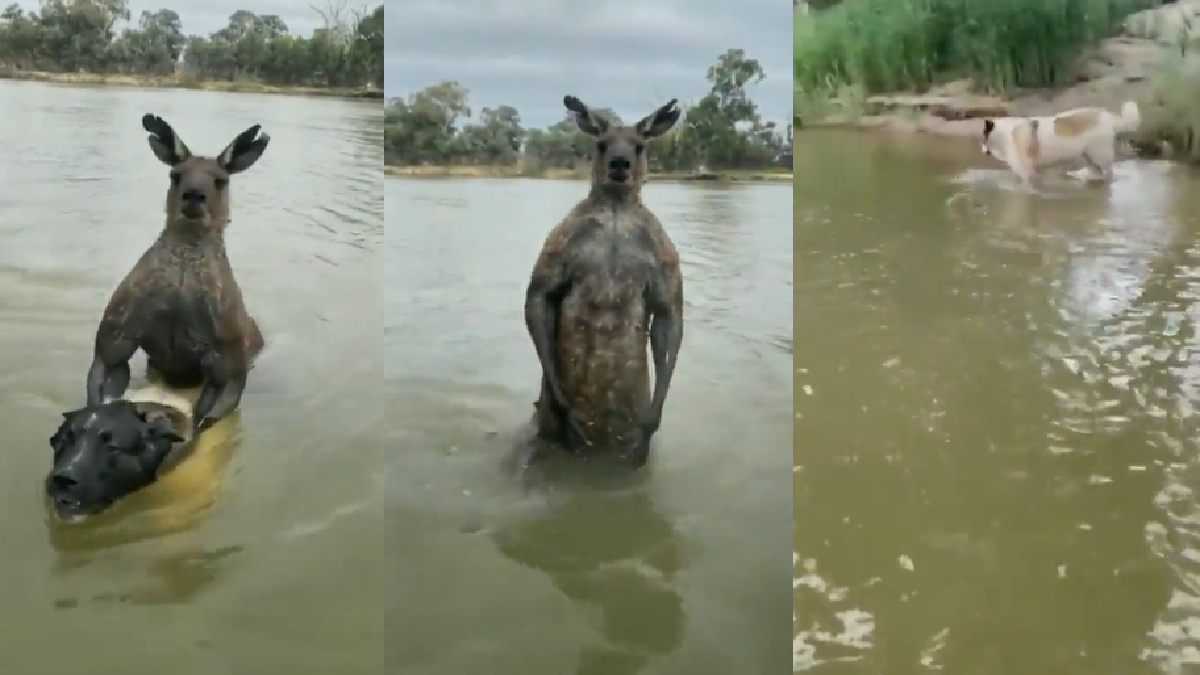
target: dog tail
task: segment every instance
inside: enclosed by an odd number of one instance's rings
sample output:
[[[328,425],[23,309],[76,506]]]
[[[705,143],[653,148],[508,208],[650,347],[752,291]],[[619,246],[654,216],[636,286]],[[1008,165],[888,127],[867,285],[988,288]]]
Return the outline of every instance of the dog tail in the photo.
[[[1113,124],[1114,131],[1117,133],[1126,133],[1136,131],[1140,125],[1141,119],[1138,104],[1134,101],[1128,101],[1123,104],[1120,115],[1114,115]]]

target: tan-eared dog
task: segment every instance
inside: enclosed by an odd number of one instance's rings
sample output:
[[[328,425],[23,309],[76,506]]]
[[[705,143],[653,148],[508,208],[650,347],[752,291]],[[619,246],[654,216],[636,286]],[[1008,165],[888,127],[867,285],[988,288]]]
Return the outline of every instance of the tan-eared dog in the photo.
[[[986,154],[1004,161],[1025,184],[1032,184],[1041,168],[1060,164],[1085,163],[1095,177],[1110,181],[1117,134],[1128,133],[1136,130],[1140,123],[1140,112],[1136,102],[1128,101],[1123,105],[1120,115],[1098,107],[1080,108],[1045,117],[1009,117],[985,119],[982,150]]]
[[[50,442],[54,458],[45,482],[45,494],[55,520],[64,523],[79,523],[109,511],[111,507],[141,493],[154,493],[139,497],[137,506],[152,513],[155,528],[170,531],[180,528],[181,522],[203,510],[213,499],[220,486],[221,469],[228,460],[234,434],[235,416],[226,417],[202,434],[196,436],[192,418],[200,389],[169,389],[160,382],[147,382],[129,390],[120,398],[66,412]]]

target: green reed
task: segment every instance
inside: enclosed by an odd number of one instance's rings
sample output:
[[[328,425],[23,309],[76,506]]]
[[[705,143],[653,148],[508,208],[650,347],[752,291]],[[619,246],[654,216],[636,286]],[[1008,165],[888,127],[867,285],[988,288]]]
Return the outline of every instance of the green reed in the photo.
[[[1053,86],[1071,78],[1070,67],[1086,46],[1116,33],[1128,14],[1163,4],[1161,0],[850,0],[812,16],[794,16],[794,74],[797,97],[824,95],[852,85],[868,92],[920,91],[942,81],[970,77],[981,91],[1004,92],[1020,87]]]

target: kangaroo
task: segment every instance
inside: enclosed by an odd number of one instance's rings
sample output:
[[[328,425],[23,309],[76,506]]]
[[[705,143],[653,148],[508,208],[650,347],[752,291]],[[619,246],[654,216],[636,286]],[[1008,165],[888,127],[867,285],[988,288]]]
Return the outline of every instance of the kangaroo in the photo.
[[[642,203],[640,191],[647,175],[646,143],[670,130],[681,116],[675,98],[632,126],[613,126],[572,95],[562,100],[581,130],[596,139],[590,191],[548,235],[533,268],[526,292],[524,310],[526,325],[542,369],[541,391],[533,414],[539,437],[562,443],[575,453],[612,452],[639,468],[648,461],[650,437],[658,430],[683,336],[683,281],[678,253],[657,217]],[[650,392],[647,340],[654,360],[654,387]]]
[[[93,361],[87,376],[87,406],[95,406],[123,397],[130,380],[129,362],[139,347],[147,356],[148,366],[170,387],[203,386],[192,413],[193,434],[207,428],[238,408],[249,370],[264,343],[259,327],[247,312],[225,250],[224,233],[230,221],[229,177],[249,169],[261,157],[270,140],[257,124],[242,132],[215,158],[194,155],[166,121],[148,113],[141,121],[155,156],[170,168],[164,229],[112,294],[95,334]]]

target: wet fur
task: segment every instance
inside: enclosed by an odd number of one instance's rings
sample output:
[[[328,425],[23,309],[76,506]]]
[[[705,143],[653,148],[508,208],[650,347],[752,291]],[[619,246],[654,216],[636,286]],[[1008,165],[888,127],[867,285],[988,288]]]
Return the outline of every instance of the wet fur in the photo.
[[[638,467],[647,460],[650,436],[657,430],[682,337],[683,319],[683,283],[678,253],[658,218],[642,203],[640,193],[647,171],[644,143],[670,129],[680,116],[672,101],[631,127],[611,127],[573,97],[565,97],[564,104],[575,116],[580,128],[597,139],[590,191],[548,235],[533,269],[526,295],[526,324],[543,368],[542,383],[534,417],[539,437],[562,443],[575,452],[614,451],[624,454]],[[628,178],[620,183],[612,177],[613,167],[628,163]],[[655,387],[651,388],[647,343],[655,354]]]
[[[1140,114],[1136,103],[1127,101],[1119,115],[1100,108],[1083,108],[1066,111],[1050,117],[1018,118],[1013,117],[984,120],[983,151],[1006,162],[1018,177],[1027,184],[1033,184],[1041,168],[1072,162],[1086,163],[1094,176],[1111,180],[1111,168],[1115,158],[1116,135],[1136,130],[1140,122]]]
[[[154,534],[162,534],[181,529],[182,521],[202,506],[211,502],[219,486],[221,469],[228,460],[227,454],[217,450],[228,445],[233,433],[219,431],[227,426],[223,421],[205,434],[192,436],[192,409],[200,390],[171,390],[158,383],[147,383],[130,391],[121,399],[100,404],[107,407],[132,403],[148,424],[171,430],[178,437],[154,472],[153,479],[129,494],[122,496],[121,501],[145,495],[151,497],[147,501],[158,503],[165,508],[156,509]],[[65,419],[50,440],[52,448],[61,443],[69,420]]]
[[[171,167],[164,229],[112,294],[96,332],[93,364],[88,377],[87,397],[89,405],[122,397],[129,381],[128,362],[139,348],[146,353],[148,364],[171,387],[205,386],[196,405],[195,425],[201,429],[233,411],[239,403],[249,369],[264,343],[260,330],[246,309],[225,250],[224,233],[231,215],[228,187],[229,176],[253,166],[270,141],[255,125],[241,134],[215,158],[192,155],[167,122],[148,114],[142,119],[153,151],[161,161]],[[202,215],[188,215],[190,195],[203,195]]]
[[[50,439],[54,462],[44,484],[48,505],[61,519],[77,522],[102,513],[115,503],[153,483],[160,475],[179,463],[186,452],[191,430],[189,404],[181,408],[159,401],[135,397],[105,402],[64,413],[62,422]],[[56,503],[61,499],[65,506]]]
[[[1082,109],[1053,117],[1053,131],[1056,136],[1063,138],[1073,138],[1078,137],[1098,127],[1102,121],[1102,113],[1107,112],[1096,109]]]
[[[237,413],[221,420],[204,433],[177,445],[158,469],[152,482],[118,502],[105,512],[86,520],[81,526],[60,524],[52,518],[47,521],[48,541],[57,553],[56,567],[66,569],[92,561],[100,551],[144,543],[150,556],[148,567],[135,583],[127,585],[118,581],[121,601],[138,604],[184,603],[195,597],[214,581],[218,561],[241,550],[241,545],[213,550],[196,537],[197,529],[221,490],[223,472],[235,447]],[[182,435],[192,428],[190,413],[200,390],[168,390],[155,381],[130,390],[126,396],[149,416],[165,415]]]

